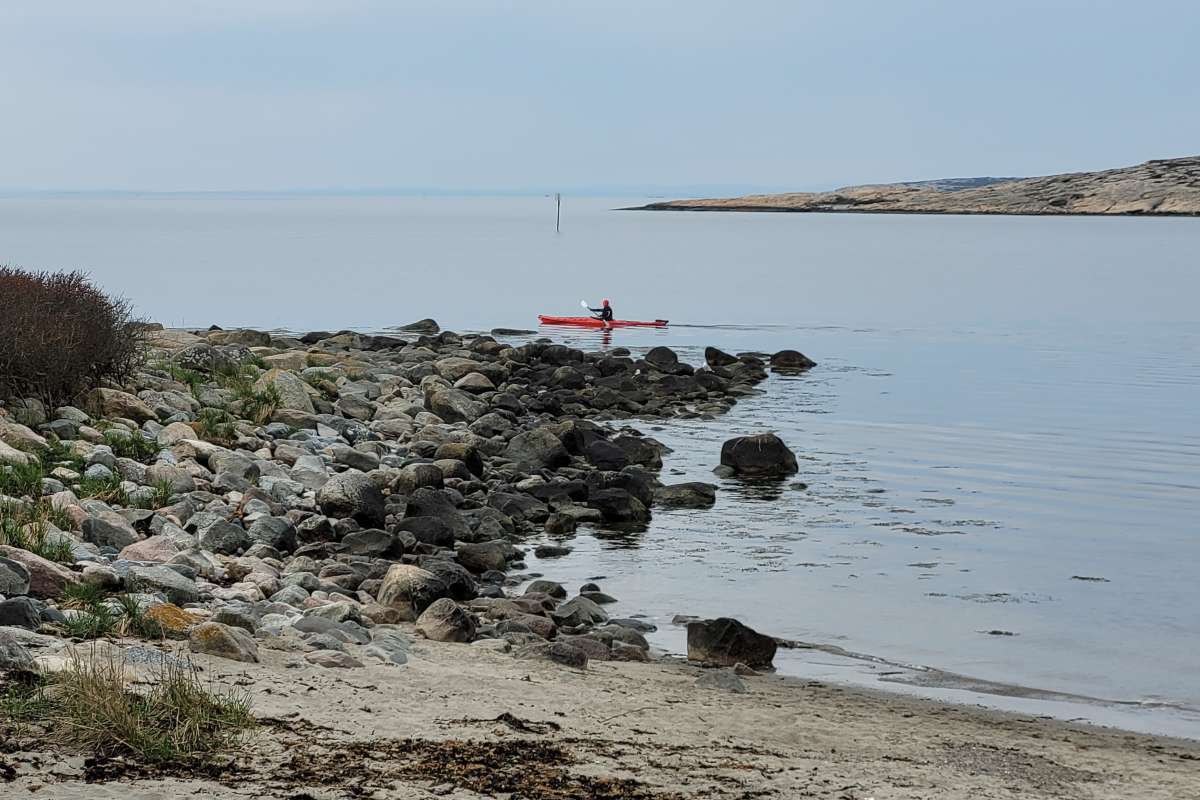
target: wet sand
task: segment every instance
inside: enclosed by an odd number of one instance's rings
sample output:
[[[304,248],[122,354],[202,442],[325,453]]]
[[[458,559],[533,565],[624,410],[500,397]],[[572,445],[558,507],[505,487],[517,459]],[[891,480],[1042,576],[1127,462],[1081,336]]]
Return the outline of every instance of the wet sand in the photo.
[[[0,797],[107,798],[339,798],[515,797],[542,798],[922,798],[1186,798],[1200,785],[1200,742],[1149,736],[768,675],[744,678],[746,694],[695,685],[707,671],[691,665],[594,662],[583,672],[463,645],[416,641],[407,665],[339,671],[309,666],[296,654],[263,649],[263,663],[246,665],[199,655],[193,658],[217,684],[250,690],[261,725],[234,760],[199,777],[185,767],[162,775],[125,762],[92,762],[58,753],[6,755],[18,777],[0,787]]]

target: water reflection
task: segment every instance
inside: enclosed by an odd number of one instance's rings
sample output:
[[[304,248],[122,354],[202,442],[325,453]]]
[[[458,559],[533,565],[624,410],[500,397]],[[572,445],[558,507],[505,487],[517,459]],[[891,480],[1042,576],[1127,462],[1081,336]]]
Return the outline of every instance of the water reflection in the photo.
[[[789,485],[789,480],[785,478],[739,478],[723,481],[720,488],[742,499],[756,501],[774,501],[780,499]],[[801,485],[806,487],[806,483]]]

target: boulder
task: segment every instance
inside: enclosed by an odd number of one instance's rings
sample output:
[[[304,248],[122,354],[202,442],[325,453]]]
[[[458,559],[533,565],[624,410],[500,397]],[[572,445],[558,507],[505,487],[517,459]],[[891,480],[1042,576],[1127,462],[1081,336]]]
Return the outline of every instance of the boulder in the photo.
[[[503,571],[507,563],[507,555],[512,550],[512,546],[502,541],[490,541],[488,542],[459,544],[456,549],[459,563],[472,572],[481,574],[490,570]]]
[[[23,595],[29,593],[31,575],[28,569],[20,562],[0,556],[0,595],[6,596]]]
[[[377,600],[380,605],[396,609],[406,621],[414,620],[436,600],[448,596],[448,587],[445,581],[432,572],[414,565],[404,564],[393,564],[382,579],[377,595]]]
[[[600,511],[605,521],[615,523],[641,523],[650,520],[650,514],[645,505],[628,491],[622,488],[615,487],[588,492],[588,506]]]
[[[443,485],[443,471],[436,466],[428,463],[414,463],[401,468],[392,484],[392,491],[404,494],[411,494],[417,489],[426,487],[440,489]]]
[[[556,624],[561,627],[572,627],[606,622],[608,618],[607,614],[598,604],[584,597],[576,597],[557,607],[550,615]]]
[[[689,482],[659,487],[655,491],[655,502],[662,507],[671,508],[705,508],[716,504],[716,485],[700,482]]]
[[[111,511],[99,511],[84,519],[81,525],[81,531],[84,541],[103,547],[108,546],[119,550],[140,540],[140,536],[123,516]]]
[[[365,474],[356,470],[349,470],[334,476],[321,487],[317,495],[317,501],[324,515],[339,518],[351,517],[362,524],[371,527],[379,527],[383,525],[386,515],[383,494],[379,487]]]
[[[36,667],[32,656],[13,634],[7,631],[0,631],[0,670],[25,671],[34,671]]]
[[[16,449],[27,452],[41,451],[47,447],[46,439],[28,427],[19,423],[9,422],[0,417],[0,441]]]
[[[601,439],[591,442],[586,448],[586,459],[597,468],[601,470],[614,471],[619,471],[629,464],[629,460],[622,448],[609,441]]]
[[[782,350],[770,356],[770,365],[774,371],[782,372],[806,370],[816,366],[816,362],[796,350]]]
[[[246,533],[251,540],[265,544],[281,552],[290,552],[296,548],[297,542],[297,532],[295,527],[287,517],[261,517],[252,523]]]
[[[315,409],[308,392],[307,384],[294,373],[276,368],[272,368],[259,377],[253,386],[256,391],[263,391],[272,384],[278,391],[280,396],[280,408],[310,413],[314,413]]]
[[[795,455],[778,436],[771,432],[757,435],[733,438],[723,444],[720,456],[721,465],[732,469],[735,474],[747,477],[776,477],[798,472],[798,464]]]
[[[438,324],[434,319],[426,318],[415,322],[404,325],[398,326],[396,330],[407,332],[423,333],[433,335],[440,332],[440,328]]]
[[[156,419],[155,413],[144,401],[133,395],[119,390],[106,388],[95,388],[88,396],[87,403],[88,409],[93,416],[102,417],[121,417],[131,419],[140,423]]]
[[[198,538],[198,543],[201,548],[216,553],[227,555],[234,555],[249,548],[253,542],[245,530],[235,523],[222,520],[210,525],[201,532]]]
[[[259,661],[257,644],[252,636],[243,629],[214,622],[205,622],[193,628],[189,635],[189,649],[195,653],[205,654],[247,663],[255,663]]]
[[[487,392],[495,391],[496,387],[494,383],[486,376],[477,372],[472,372],[458,379],[453,384],[454,388],[474,394],[483,394]]]
[[[719,618],[690,622],[687,626],[687,643],[689,660],[728,666],[734,666],[740,662],[756,669],[771,669],[777,646],[775,640],[754,630],[732,618]]]
[[[41,613],[37,603],[29,597],[17,597],[0,601],[0,626],[9,627],[18,627],[36,631],[41,624]]]
[[[527,469],[556,469],[569,463],[570,457],[558,436],[545,428],[536,428],[513,437],[503,455],[508,459]]]
[[[449,598],[441,598],[429,605],[416,621],[416,630],[427,638],[435,641],[448,642],[469,642],[475,637],[476,627],[474,617]]]
[[[474,422],[489,411],[487,404],[477,399],[471,394],[463,390],[434,385],[427,390],[425,402],[426,408],[447,422]]]
[[[208,333],[207,338],[210,343],[217,345],[241,345],[245,347],[269,347],[272,339],[268,333],[250,329],[234,329],[232,330],[219,330]]]
[[[438,375],[453,383],[479,370],[482,365],[478,361],[457,357],[450,357],[436,360],[433,366]]]
[[[155,464],[146,469],[145,479],[146,485],[170,484],[172,493],[185,493],[195,491],[196,487],[195,481],[191,474],[182,468],[177,466],[166,464]]]
[[[588,662],[588,657],[586,653],[577,647],[563,642],[537,642],[525,645],[514,650],[514,656],[523,659],[532,659],[549,661],[577,669],[585,669]]]
[[[67,586],[78,582],[78,576],[65,566],[48,560],[29,551],[5,545],[0,547],[0,556],[23,565],[29,574],[28,594],[39,599],[57,598]]]
[[[158,565],[131,566],[126,582],[129,587],[138,591],[149,591],[160,592],[172,603],[179,605],[197,602],[200,596],[196,583],[171,567]]]
[[[715,369],[732,365],[738,363],[738,358],[717,348],[709,346],[705,348],[704,354],[705,360],[708,366]]]
[[[33,460],[31,456],[0,440],[0,465],[13,465],[24,466],[30,464]]]

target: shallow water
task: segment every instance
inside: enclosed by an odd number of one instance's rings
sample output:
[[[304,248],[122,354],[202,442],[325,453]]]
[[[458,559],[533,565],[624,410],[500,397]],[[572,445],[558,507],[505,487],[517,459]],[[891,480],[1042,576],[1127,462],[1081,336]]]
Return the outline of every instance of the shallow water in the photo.
[[[724,480],[711,513],[658,511],[648,531],[630,537],[580,530],[570,557],[529,565],[567,583],[602,574],[604,589],[622,600],[614,614],[645,613],[660,624],[659,645],[682,651],[684,630],[669,623],[674,614],[733,615],[771,634],[872,657],[861,660],[829,649],[782,651],[784,671],[1200,737],[1200,630],[1196,571],[1200,565],[1200,326],[1193,306],[1200,291],[1200,223],[1193,220],[906,217],[610,212],[633,201],[566,199],[562,235],[553,234],[553,203],[541,198],[179,197],[0,198],[0,261],[34,267],[82,267],[165,323],[380,329],[429,315],[451,328],[530,327],[536,313],[574,314],[580,297],[610,296],[622,317],[673,319],[670,329],[544,334],[593,346],[667,344],[697,364],[706,343],[732,351],[798,348],[820,363],[804,377],[774,377],[722,419],[642,426],[674,449],[663,472],[667,480],[711,480],[722,440],[735,434],[774,429],[800,454],[801,474],[781,485],[748,487]],[[1103,704],[1018,691],[1013,686],[1134,705]]]

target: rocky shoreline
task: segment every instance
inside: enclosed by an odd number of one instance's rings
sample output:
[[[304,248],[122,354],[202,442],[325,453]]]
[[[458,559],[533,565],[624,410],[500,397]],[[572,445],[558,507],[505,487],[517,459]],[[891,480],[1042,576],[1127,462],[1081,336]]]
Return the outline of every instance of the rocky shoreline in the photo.
[[[459,336],[426,319],[405,337],[319,332],[289,338],[252,330],[156,331],[146,364],[129,386],[95,389],[82,407],[45,408],[34,399],[13,402],[0,422],[6,473],[41,468],[24,495],[0,498],[13,509],[25,508],[40,545],[30,550],[5,545],[0,561],[0,625],[44,633],[0,636],[12,654],[5,667],[22,665],[22,643],[34,645],[49,664],[70,638],[102,638],[122,612],[113,596],[134,597],[149,625],[166,637],[186,638],[190,651],[254,663],[263,648],[284,650],[326,668],[359,668],[371,661],[403,665],[411,633],[436,641],[468,643],[583,669],[594,660],[648,660],[647,624],[636,619],[610,619],[603,606],[614,601],[594,583],[573,590],[540,577],[518,595],[513,589],[525,582],[522,539],[537,532],[570,533],[578,526],[637,527],[646,525],[655,506],[704,508],[716,501],[714,484],[664,484],[656,478],[664,447],[619,421],[628,418],[695,417],[722,413],[767,377],[767,368],[800,372],[814,364],[799,352],[735,356],[710,348],[700,370],[659,346],[637,359],[621,348],[593,354],[543,340],[513,346],[488,335]],[[704,620],[692,624],[695,657],[745,669],[770,667],[775,642],[731,620],[723,620],[707,635]],[[722,452],[722,471],[754,478],[797,471],[795,457],[779,439],[766,435],[731,441]],[[88,590],[108,597],[90,605],[77,601]]]
[[[1200,157],[1195,157],[1155,160],[1134,166],[1108,170],[1027,178],[979,179],[958,179],[852,186],[826,192],[808,192],[655,202],[631,210],[660,210],[770,212],[1008,215],[1101,215],[1200,216]]]
[[[658,507],[707,508],[718,490],[711,483],[663,484],[657,476],[665,448],[623,421],[717,415],[752,393],[771,371],[802,372],[814,363],[798,352],[731,355],[709,347],[699,369],[659,346],[638,357],[619,349],[590,353],[543,340],[514,344],[490,335],[458,335],[424,321],[399,337],[323,332],[288,337],[249,330],[154,331],[148,360],[128,386],[96,389],[81,406],[45,407],[33,398],[8,402],[0,414],[0,509],[7,520],[0,557],[0,667],[7,676],[72,669],[83,659],[105,659],[145,686],[168,664],[190,664],[216,686],[249,693],[260,729],[242,750],[216,762],[152,763],[62,750],[44,730],[7,728],[0,753],[0,796],[156,797],[165,792],[201,797],[484,797],[605,798],[866,797],[879,788],[923,787],[893,796],[949,797],[1019,787],[1021,796],[1066,796],[1083,784],[1098,797],[1121,796],[1129,787],[1185,786],[1195,744],[1027,720],[771,676],[777,641],[729,618],[688,623],[688,663],[663,657],[647,644],[643,619],[609,617],[603,585],[568,586],[524,569],[525,540],[542,531],[644,526]],[[772,434],[726,441],[718,471],[750,480],[777,480],[796,471],[795,455]],[[913,716],[931,724],[929,736],[911,736]],[[939,740],[940,729],[961,741],[952,749]],[[1157,760],[1154,776],[1129,777]],[[892,745],[866,746],[882,733]],[[557,553],[543,544],[539,564]]]

